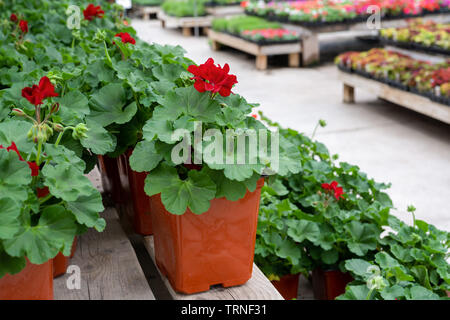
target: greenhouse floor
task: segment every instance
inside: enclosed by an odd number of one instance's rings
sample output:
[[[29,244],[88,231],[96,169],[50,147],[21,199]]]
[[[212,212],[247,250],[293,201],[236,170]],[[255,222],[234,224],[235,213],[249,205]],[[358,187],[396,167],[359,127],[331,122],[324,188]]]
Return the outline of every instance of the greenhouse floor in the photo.
[[[338,153],[341,160],[357,165],[370,176],[381,182],[391,182],[392,186],[389,193],[397,209],[394,213],[402,220],[412,223],[412,219],[406,211],[407,206],[413,204],[417,209],[415,218],[424,220],[450,232],[450,217],[447,206],[450,195],[450,129],[446,124],[396,105],[380,100],[376,96],[360,90],[356,90],[356,104],[342,104],[342,84],[337,78],[337,69],[329,62],[313,68],[288,68],[283,64],[272,65],[269,58],[269,68],[265,71],[256,70],[253,57],[234,50],[212,51],[206,37],[183,37],[179,29],[162,29],[159,21],[133,20],[133,26],[138,32],[139,37],[150,42],[155,41],[162,44],[180,45],[187,50],[187,56],[200,64],[210,57],[220,64],[228,63],[231,69],[229,73],[236,74],[239,82],[235,87],[234,91],[246,97],[248,101],[261,103],[259,108],[266,116],[286,127],[290,127],[311,136],[318,119],[325,119],[328,125],[324,128],[319,128],[315,137],[326,145],[333,154]]]

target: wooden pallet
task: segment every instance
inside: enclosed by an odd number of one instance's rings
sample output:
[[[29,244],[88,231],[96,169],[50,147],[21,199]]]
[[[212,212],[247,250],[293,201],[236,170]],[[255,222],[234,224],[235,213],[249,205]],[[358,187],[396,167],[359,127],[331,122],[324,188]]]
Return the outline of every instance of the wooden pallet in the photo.
[[[302,51],[302,45],[300,42],[296,43],[265,45],[260,45],[225,33],[214,31],[208,28],[208,36],[211,41],[213,50],[219,50],[221,45],[225,45],[239,50],[256,56],[256,68],[259,70],[263,70],[267,69],[267,57],[271,55],[281,55],[285,54],[289,55],[289,67],[300,67],[300,54]]]
[[[289,23],[282,23],[283,27],[289,30],[295,31],[301,34],[303,41],[302,62],[304,66],[319,62],[320,58],[319,38],[318,35],[325,33],[332,33],[346,31],[366,31],[369,36],[374,30],[368,28],[366,22],[356,22],[354,23],[344,23],[314,27],[305,27]],[[381,28],[396,27],[402,27],[407,25],[405,18],[386,20],[381,18]],[[443,23],[450,21],[450,14],[446,13],[440,14],[432,14],[422,17],[421,17],[424,21],[431,20]]]
[[[150,288],[132,246],[120,224],[116,210],[108,207],[102,215],[106,222],[106,229],[100,233],[92,229],[78,238],[76,254],[70,261],[69,265],[75,265],[79,267],[81,272],[81,289],[68,289],[67,282],[72,274],[66,274],[54,280],[54,300],[155,300],[154,294]]]
[[[356,74],[350,74],[342,71],[338,71],[338,75],[343,84],[343,101],[346,103],[354,103],[355,99],[355,88],[362,88],[377,95],[379,97],[404,107],[426,115],[444,122],[450,125],[450,107],[433,101],[425,97],[393,87],[375,80],[369,79]]]
[[[135,6],[135,9],[138,15],[142,17],[143,20],[150,20],[150,16],[152,15],[156,15],[157,18],[160,12],[161,11],[160,6]]]
[[[161,10],[159,14],[158,13],[158,18],[161,22],[162,28],[181,28],[183,36],[192,36],[192,28],[198,27],[199,28],[206,28],[211,26],[212,21],[213,17],[212,16],[190,17],[176,17],[170,16],[165,13]]]
[[[178,293],[173,290],[167,278],[158,270],[159,273],[171,296],[175,300],[283,300],[283,298],[271,283],[259,269],[256,265],[253,265],[253,271],[252,278],[246,283],[244,285],[226,288],[220,287],[214,287],[208,291],[190,295]],[[155,265],[156,265],[155,258],[153,236],[144,237],[144,244]]]
[[[244,13],[244,9],[242,6],[238,5],[231,5],[229,6],[206,6],[206,12],[214,16],[219,17],[234,15],[242,14]]]

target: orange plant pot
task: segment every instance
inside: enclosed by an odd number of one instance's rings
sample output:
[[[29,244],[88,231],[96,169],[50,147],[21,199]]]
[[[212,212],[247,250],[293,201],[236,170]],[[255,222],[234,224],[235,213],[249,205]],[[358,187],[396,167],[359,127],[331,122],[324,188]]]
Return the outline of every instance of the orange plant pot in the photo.
[[[157,265],[163,274],[167,276],[174,290],[184,293],[190,294],[209,290],[210,286],[220,284],[226,287],[241,285],[250,279],[252,274],[255,242],[261,189],[265,180],[261,178],[258,182],[256,190],[252,192],[247,191],[245,197],[235,202],[224,199],[226,198],[213,199],[209,210],[201,215],[193,214],[189,209],[182,215],[174,215],[168,212],[162,204],[160,194],[151,197],[150,203],[151,207],[154,237],[155,257]]]
[[[40,265],[31,264],[27,258],[27,265],[22,271],[14,275],[6,275],[0,279],[0,300],[53,300],[53,262],[50,260]]]
[[[271,282],[278,291],[283,297],[285,300],[289,300],[296,299],[298,295],[299,275],[301,274],[289,274],[280,278],[280,280],[272,280]]]
[[[134,150],[129,149],[126,156],[128,183],[130,192],[129,193],[131,205],[131,210],[129,210],[130,215],[129,216],[134,228],[134,230],[137,234],[144,235],[149,235],[153,234],[150,204],[150,199],[144,191],[145,179],[148,173],[144,172],[136,172],[132,170],[129,164],[129,158]]]
[[[345,288],[347,284],[353,280],[352,276],[348,273],[344,273],[338,270],[334,270],[324,271],[320,269],[315,269],[312,273],[312,282],[313,288],[314,298],[318,300],[334,300],[338,296],[345,293]]]
[[[118,167],[118,158],[111,158],[107,156],[98,155],[99,169],[101,173],[102,183],[105,192],[110,193],[114,202],[118,204],[123,202],[123,198],[122,193],[120,181]]]
[[[69,259],[73,257],[75,253],[76,249],[77,241],[77,237],[75,237],[72,245],[71,252],[70,256],[68,257],[64,256],[60,251],[53,259],[53,276],[56,277],[60,276],[66,273],[67,269],[69,265]]]

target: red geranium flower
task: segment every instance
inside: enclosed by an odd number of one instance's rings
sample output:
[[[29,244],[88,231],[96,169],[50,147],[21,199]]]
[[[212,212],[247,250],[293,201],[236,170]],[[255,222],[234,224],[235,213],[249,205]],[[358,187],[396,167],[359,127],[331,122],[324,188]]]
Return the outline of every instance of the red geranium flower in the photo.
[[[89,4],[87,8],[83,11],[83,14],[85,19],[91,21],[94,17],[103,18],[104,12],[101,8],[101,6],[94,6],[93,4]]]
[[[44,99],[51,97],[57,97],[59,94],[54,91],[54,87],[47,76],[45,76],[40,79],[39,85],[34,85],[31,87],[26,87],[22,89],[22,96],[28,100],[32,104],[36,106],[42,104]]]
[[[27,161],[27,163],[28,165],[31,170],[31,176],[38,176],[39,174],[39,167],[35,162]],[[14,141],[12,141],[10,146],[6,148],[6,149],[9,153],[12,149],[18,156],[20,161],[25,161],[21,155]],[[5,149],[2,145],[0,145],[0,149]]]
[[[17,15],[13,13],[10,15],[10,21],[15,22],[18,20]]]
[[[202,92],[209,91],[213,93],[217,93],[218,92],[221,96],[226,97],[230,95],[231,93],[232,86],[237,83],[236,76],[228,74],[230,69],[228,64],[225,64],[223,68],[220,65],[216,66],[213,59],[209,58],[205,63],[199,66],[193,65],[189,66],[187,70],[195,76],[190,79],[195,79],[194,87],[197,91]]]
[[[123,43],[130,43],[134,45],[135,45],[136,42],[134,38],[132,38],[130,34],[125,32],[125,33],[122,32],[117,34],[116,33],[115,37],[120,37]]]
[[[344,198],[342,195],[344,194],[343,189],[342,187],[338,187],[338,182],[334,181],[332,181],[331,184],[325,183],[324,183],[320,186],[325,190],[333,192],[336,199],[337,200],[341,199],[339,198]]]
[[[28,31],[28,22],[24,20],[20,20],[19,25],[20,28],[23,33],[27,33]]]

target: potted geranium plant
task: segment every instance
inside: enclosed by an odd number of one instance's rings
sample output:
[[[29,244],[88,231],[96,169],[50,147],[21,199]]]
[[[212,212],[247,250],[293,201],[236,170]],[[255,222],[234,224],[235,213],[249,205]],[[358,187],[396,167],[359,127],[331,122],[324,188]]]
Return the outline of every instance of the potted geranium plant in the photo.
[[[60,252],[69,257],[75,236],[85,231],[89,226],[101,231],[105,228],[105,221],[98,215],[103,209],[101,195],[84,175],[85,163],[70,150],[60,143],[62,136],[69,131],[75,140],[86,136],[87,127],[83,124],[72,126],[64,126],[56,120],[60,104],[50,100],[58,95],[48,77],[42,77],[38,85],[23,88],[22,94],[29,102],[31,106],[24,109],[14,108],[12,114],[25,120],[10,119],[0,123],[0,165],[3,169],[0,174],[0,199],[2,203],[0,235],[0,254],[2,262],[0,266],[0,299],[53,299],[53,258]],[[56,132],[58,137],[54,143],[50,143],[51,138]]]
[[[158,105],[143,129],[143,141],[138,143],[130,159],[131,168],[136,171],[149,172],[145,181],[145,191],[151,198],[150,204],[154,229],[155,253],[157,265],[168,278],[176,291],[190,293],[208,290],[211,285],[220,284],[231,286],[244,283],[251,277],[260,193],[263,183],[262,174],[269,173],[278,165],[277,172],[281,174],[300,170],[295,153],[293,159],[288,152],[296,149],[290,143],[280,140],[280,156],[271,160],[278,150],[268,143],[266,157],[259,158],[249,151],[249,146],[258,147],[244,138],[261,129],[273,142],[275,135],[266,130],[263,124],[250,115],[252,106],[240,96],[230,92],[237,81],[236,76],[229,74],[229,65],[217,66],[211,58],[201,66],[191,65],[188,69],[193,80],[176,81],[177,86],[166,91],[164,97],[158,99]],[[239,145],[232,139],[243,138],[242,153],[237,152]],[[235,164],[238,157],[243,157],[243,162]]]

